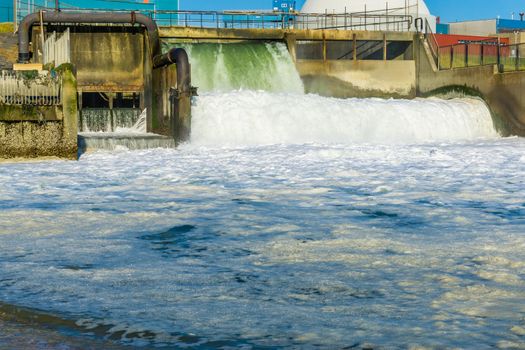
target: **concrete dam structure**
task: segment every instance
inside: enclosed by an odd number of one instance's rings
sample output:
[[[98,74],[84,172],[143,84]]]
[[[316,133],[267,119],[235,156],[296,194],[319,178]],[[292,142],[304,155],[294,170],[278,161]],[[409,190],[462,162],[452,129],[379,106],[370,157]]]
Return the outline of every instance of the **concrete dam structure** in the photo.
[[[301,92],[339,98],[385,98],[408,99],[433,96],[451,98],[472,95],[483,98],[490,108],[497,128],[504,135],[525,135],[525,107],[522,102],[521,71],[507,72],[489,64],[444,70],[436,62],[432,44],[431,24],[407,14],[308,14],[277,21],[274,14],[263,15],[261,20],[235,14],[230,16],[214,14],[208,20],[201,12],[199,25],[194,19],[195,13],[186,14],[185,23],[179,13],[176,26],[159,27],[147,17],[132,13],[92,13],[88,15],[46,12],[28,16],[19,30],[19,62],[33,65],[14,65],[18,76],[34,74],[33,78],[49,75],[63,81],[62,75],[67,74],[73,90],[59,89],[59,97],[52,112],[45,112],[48,107],[24,101],[42,116],[25,119],[25,112],[14,115],[11,111],[0,116],[4,130],[2,156],[35,157],[53,155],[76,157],[77,146],[60,147],[60,143],[72,145],[77,137],[80,152],[101,148],[113,148],[122,144],[129,148],[170,147],[189,139],[191,132],[191,97],[196,94],[191,82],[203,92],[242,90],[262,90],[276,92]],[[58,121],[60,131],[67,128],[68,141],[40,135],[54,121]],[[54,140],[52,144],[34,142],[36,146],[21,146],[22,133],[26,140]],[[4,90],[1,105],[6,110],[12,109],[8,91]],[[65,92],[69,97],[69,107],[61,106]],[[22,131],[23,125],[30,125],[30,132]]]
[[[12,73],[4,73],[0,91],[2,98],[0,105],[6,112],[0,118],[5,131],[0,140],[4,145],[1,152],[3,157],[21,157],[64,156],[68,158],[77,158],[78,151],[83,152],[107,143],[116,146],[120,143],[141,147],[148,142],[158,146],[173,146],[189,137],[191,85],[191,73],[186,53],[180,48],[161,53],[157,24],[145,15],[133,13],[87,13],[43,12],[27,16],[21,23],[18,32],[18,61]],[[56,82],[69,82],[70,89],[59,86],[51,90],[56,96],[49,109],[47,102],[42,107],[41,100],[48,101],[51,96],[39,82],[46,77]],[[68,129],[68,141],[61,141],[54,135],[47,134],[52,121],[57,121],[57,130]],[[132,127],[139,124],[143,126],[139,134]],[[131,133],[118,133],[118,131],[131,129]],[[28,89],[23,89],[20,81],[24,82]],[[26,99],[16,99],[21,93]],[[35,145],[26,146],[24,141]]]

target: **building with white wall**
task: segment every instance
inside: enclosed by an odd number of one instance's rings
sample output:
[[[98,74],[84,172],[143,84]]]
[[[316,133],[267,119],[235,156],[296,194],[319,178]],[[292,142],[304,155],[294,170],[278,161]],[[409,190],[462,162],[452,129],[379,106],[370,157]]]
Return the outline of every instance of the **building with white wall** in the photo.
[[[321,14],[326,13],[331,14],[375,12],[391,15],[411,15],[414,19],[419,18],[426,18],[435,33],[436,17],[431,14],[424,0],[391,0],[387,1],[383,0],[307,0],[300,11],[303,13],[316,13]],[[416,30],[414,24],[411,29]]]

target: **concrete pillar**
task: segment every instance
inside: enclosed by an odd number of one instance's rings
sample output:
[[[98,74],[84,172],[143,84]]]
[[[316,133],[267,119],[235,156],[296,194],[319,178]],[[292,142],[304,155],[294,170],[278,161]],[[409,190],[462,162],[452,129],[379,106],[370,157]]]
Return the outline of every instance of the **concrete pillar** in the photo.
[[[63,134],[62,149],[59,153],[57,149],[57,155],[72,159],[77,159],[78,155],[77,135],[78,131],[78,121],[77,98],[77,83],[76,78],[71,70],[65,69],[62,74],[62,98],[63,120]]]
[[[353,60],[354,62],[357,61],[357,34],[355,33],[353,33]]]
[[[296,62],[297,58],[296,49],[296,35],[292,33],[285,33],[284,39],[291,57],[294,62]]]
[[[327,59],[327,48],[326,37],[324,31],[323,32],[322,39],[323,57],[323,61],[326,61]]]
[[[78,130],[80,131],[84,131],[83,128],[83,118],[82,114],[83,106],[83,95],[82,90],[79,90],[77,95],[78,97],[78,106],[79,112],[78,110],[79,122],[78,126],[79,124]]]
[[[143,102],[142,100],[143,108],[147,108],[147,131],[151,132],[153,128],[153,81],[152,77],[153,73],[152,52],[151,51],[152,49],[149,44],[149,40],[147,39],[147,35],[144,35],[144,47],[145,49],[143,54],[144,56],[143,60],[144,64],[143,66],[144,70],[144,81]]]
[[[386,61],[387,59],[387,44],[386,33],[384,33],[383,36],[383,60]]]

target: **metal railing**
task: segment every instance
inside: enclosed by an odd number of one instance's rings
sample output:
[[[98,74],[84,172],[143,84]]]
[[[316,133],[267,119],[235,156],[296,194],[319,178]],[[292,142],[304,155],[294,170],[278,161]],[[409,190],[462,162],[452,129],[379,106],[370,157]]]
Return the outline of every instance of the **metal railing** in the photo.
[[[498,38],[479,41],[473,41],[444,46],[440,46],[435,35],[432,31],[428,21],[425,22],[425,38],[436,66],[440,70],[445,70],[493,65],[497,65],[499,73],[525,70],[525,43],[508,45],[500,43]]]
[[[411,31],[414,17],[410,14],[415,12],[414,4],[406,7],[378,10],[336,14],[324,13],[313,14],[301,13],[290,13],[255,11],[180,11],[158,10],[139,10],[135,12],[144,14],[154,19],[159,26],[174,26],[206,28],[265,29],[313,29],[370,30],[399,31]],[[98,12],[102,11],[119,12],[130,12],[130,10],[120,10],[73,8],[60,8],[64,12]],[[35,10],[53,11],[55,9],[35,6]]]
[[[438,54],[439,70],[445,70],[457,68],[463,68],[488,65],[494,65],[498,64],[501,54],[500,50],[501,46],[496,39],[496,41],[490,41],[468,42],[447,46],[438,47]]]
[[[425,19],[425,37],[427,42],[433,58],[436,65],[438,67],[440,66],[439,57],[439,45],[435,35],[432,30],[432,28],[429,23],[427,19]]]
[[[501,46],[499,52],[499,71],[504,72],[521,71],[525,70],[525,43],[518,44]]]
[[[27,76],[23,73],[19,73],[12,71],[0,71],[0,105],[25,105],[50,106],[61,105],[61,80],[60,76],[53,77],[49,74],[45,73],[40,73],[36,76]]]
[[[70,36],[69,27],[63,34],[59,36],[54,31],[45,41],[43,51],[43,64],[53,63],[55,67],[57,67],[64,63],[71,63]]]
[[[497,65],[499,72],[509,72],[525,70],[525,43],[506,45],[500,44],[497,40],[491,41],[470,42],[441,47],[439,49],[439,70],[445,70],[493,65]]]
[[[324,14],[298,14],[266,12],[213,12],[191,11],[156,11],[155,21],[162,26],[176,26],[219,29],[223,28],[242,29],[310,29],[314,30],[329,29],[352,30],[376,30],[399,31],[410,31],[414,18],[410,15],[387,14],[374,12],[368,13]]]

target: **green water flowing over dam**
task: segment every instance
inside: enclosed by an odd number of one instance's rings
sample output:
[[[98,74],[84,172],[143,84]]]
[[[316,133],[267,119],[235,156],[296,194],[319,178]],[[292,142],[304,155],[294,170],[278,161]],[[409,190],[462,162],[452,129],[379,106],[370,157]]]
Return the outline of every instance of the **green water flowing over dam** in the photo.
[[[263,90],[273,92],[287,92],[302,93],[304,88],[299,75],[285,45],[281,43],[265,43],[260,42],[254,43],[214,44],[210,43],[188,44],[164,43],[164,51],[174,47],[183,47],[188,53],[192,67],[192,84],[198,87],[200,92],[243,90]]]

